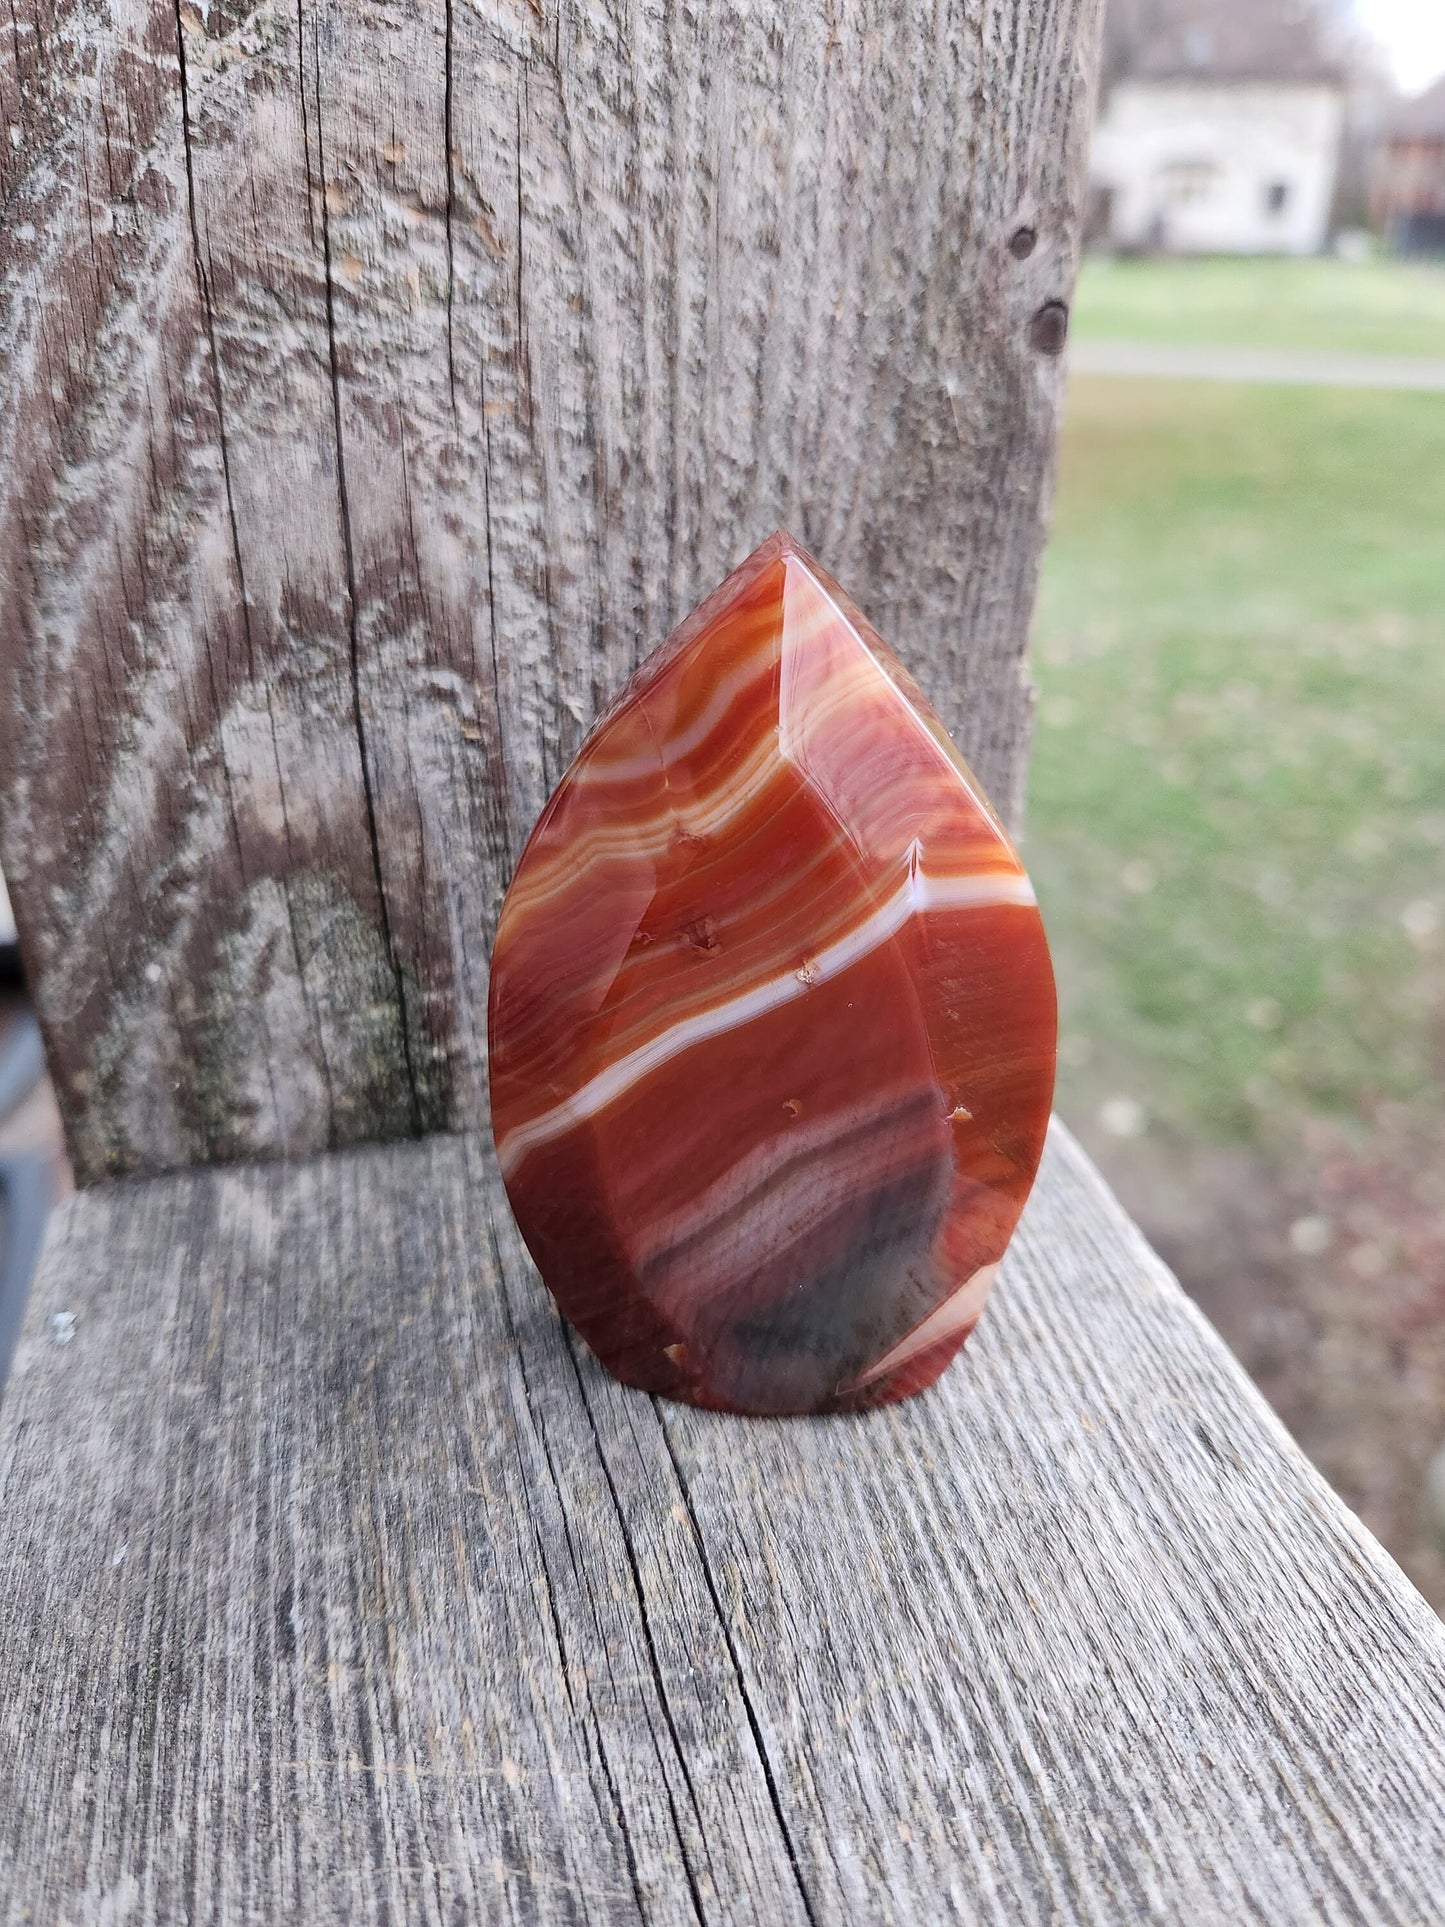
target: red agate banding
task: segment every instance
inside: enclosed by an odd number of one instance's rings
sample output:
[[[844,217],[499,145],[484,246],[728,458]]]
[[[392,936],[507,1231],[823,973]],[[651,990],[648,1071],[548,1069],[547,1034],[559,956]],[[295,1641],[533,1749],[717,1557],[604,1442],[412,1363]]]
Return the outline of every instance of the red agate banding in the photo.
[[[1056,1016],[1052,970],[1033,891],[1007,836],[929,704],[851,601],[789,536],[765,542],[643,665],[590,735],[539,819],[506,896],[493,955],[489,1030],[492,1115],[498,1157],[520,1229],[550,1291],[603,1363],[624,1382],[707,1406],[769,1414],[864,1408],[931,1384],[973,1329],[1038,1167],[1054,1083]]]

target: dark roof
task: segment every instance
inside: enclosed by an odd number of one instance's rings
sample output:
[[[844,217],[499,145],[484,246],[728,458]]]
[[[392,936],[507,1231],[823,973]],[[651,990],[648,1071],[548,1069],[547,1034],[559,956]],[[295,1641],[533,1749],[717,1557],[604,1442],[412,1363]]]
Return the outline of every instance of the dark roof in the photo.
[[[1117,70],[1119,77],[1168,80],[1264,80],[1299,83],[1342,82],[1341,64],[1330,56],[1323,42],[1320,14],[1305,0],[1163,0],[1163,4],[1131,9],[1136,24]]]
[[[1385,130],[1388,137],[1408,139],[1445,139],[1445,75],[1417,97],[1399,103],[1390,113]]]

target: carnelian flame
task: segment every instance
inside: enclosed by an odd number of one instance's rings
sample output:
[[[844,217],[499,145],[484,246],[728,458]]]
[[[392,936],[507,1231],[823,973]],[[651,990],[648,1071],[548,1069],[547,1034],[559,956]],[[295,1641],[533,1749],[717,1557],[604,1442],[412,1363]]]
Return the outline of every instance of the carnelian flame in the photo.
[[[973,1329],[1038,1167],[1054,1083],[1056,1019],[1052,970],[1033,891],[1007,836],[927,701],[846,595],[789,536],[766,541],[642,666],[594,729],[539,819],[505,898],[492,964],[489,1032],[492,1111],[497,1150],[517,1222],[547,1286],[598,1357],[624,1382],[708,1407],[771,1414],[866,1408],[931,1384]]]

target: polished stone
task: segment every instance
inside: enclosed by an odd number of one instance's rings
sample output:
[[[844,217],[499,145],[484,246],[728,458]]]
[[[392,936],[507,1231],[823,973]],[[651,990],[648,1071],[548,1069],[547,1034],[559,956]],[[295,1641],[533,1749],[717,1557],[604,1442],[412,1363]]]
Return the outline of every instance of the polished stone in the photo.
[[[707,1406],[761,1414],[862,1408],[902,1397],[934,1381],[974,1327],[1039,1163],[1053,1088],[1056,1014],[1051,966],[1033,890],[1002,827],[923,695],[845,594],[791,538],[777,534],[760,548],[645,662],[592,732],[539,819],[505,899],[493,957],[490,1023],[492,1110],[498,1155],[521,1231],[549,1289],[600,1359],[624,1382]]]

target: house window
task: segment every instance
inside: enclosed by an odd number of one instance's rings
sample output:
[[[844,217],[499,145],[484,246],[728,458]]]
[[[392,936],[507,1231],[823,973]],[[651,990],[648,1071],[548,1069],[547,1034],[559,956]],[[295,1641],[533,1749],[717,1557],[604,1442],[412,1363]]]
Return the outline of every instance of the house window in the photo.
[[[1157,180],[1161,197],[1166,206],[1180,207],[1203,199],[1212,192],[1218,177],[1218,170],[1211,162],[1200,160],[1181,160],[1166,163],[1158,169]]]
[[[1275,216],[1283,214],[1289,201],[1290,189],[1288,182],[1276,180],[1266,184],[1264,194],[1265,209],[1268,214]]]

